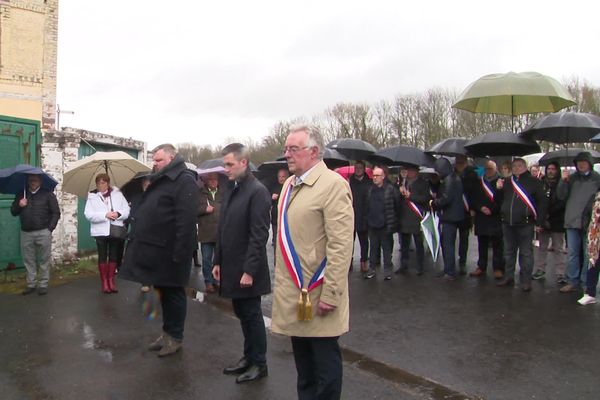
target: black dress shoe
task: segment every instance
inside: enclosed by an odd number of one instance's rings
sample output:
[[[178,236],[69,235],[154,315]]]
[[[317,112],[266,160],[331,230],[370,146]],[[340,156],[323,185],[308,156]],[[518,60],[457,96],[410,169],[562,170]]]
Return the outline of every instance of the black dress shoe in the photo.
[[[241,374],[248,370],[251,366],[249,361],[243,357],[234,365],[224,368],[223,373],[228,375]]]
[[[532,288],[530,282],[526,282],[521,285],[522,292],[530,292]]]
[[[236,383],[242,383],[257,380],[268,375],[268,369],[266,365],[259,366],[257,365],[253,365],[246,369],[248,370],[236,378]]]
[[[504,278],[496,284],[496,286],[501,287],[509,286],[513,286],[514,284],[514,279],[508,278]]]

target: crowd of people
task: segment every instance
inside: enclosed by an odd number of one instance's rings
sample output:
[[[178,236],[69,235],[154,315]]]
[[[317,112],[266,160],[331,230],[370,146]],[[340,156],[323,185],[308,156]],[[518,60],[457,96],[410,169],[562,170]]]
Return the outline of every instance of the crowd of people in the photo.
[[[161,333],[147,348],[162,357],[177,353],[182,347],[187,307],[186,293],[194,252],[199,246],[206,291],[230,299],[244,337],[240,360],[224,368],[223,373],[236,376],[238,384],[267,377],[267,340],[260,300],[273,289],[266,251],[270,229],[275,253],[272,331],[290,336],[297,373],[298,399],[340,399],[342,383],[342,364],[338,338],[349,330],[348,273],[353,270],[354,239],[358,237],[360,270],[364,279],[374,279],[380,270],[386,282],[398,274],[408,274],[411,263],[420,277],[426,272],[424,239],[421,222],[427,212],[438,213],[444,269],[438,275],[450,283],[463,274],[477,279],[487,274],[491,247],[491,269],[499,287],[514,287],[517,259],[520,267],[520,289],[529,293],[532,280],[545,279],[550,252],[552,256],[556,279],[562,293],[583,291],[579,304],[595,304],[600,255],[600,175],[594,171],[590,153],[580,152],[574,160],[575,173],[562,172],[559,163],[549,163],[543,171],[518,157],[498,168],[494,160],[487,160],[481,174],[462,156],[436,159],[433,174],[422,174],[417,166],[401,167],[397,179],[392,179],[388,167],[355,161],[353,174],[346,180],[322,162],[323,140],[315,127],[308,125],[291,126],[283,151],[288,165],[277,172],[276,183],[267,189],[249,170],[249,150],[239,142],[226,146],[222,152],[226,181],[215,172],[201,177],[201,184],[172,144],[162,144],[153,150],[153,173],[139,176],[141,190],[128,201],[106,173],[95,176],[96,189],[88,194],[85,210],[97,248],[102,292],[118,293],[115,276],[140,283],[144,292],[153,286],[160,294],[163,324]],[[54,194],[40,187],[40,177],[31,175],[25,192],[14,199],[10,212],[21,217],[21,242],[28,282],[23,294],[47,294],[51,233],[61,215]],[[471,229],[478,240],[477,266],[468,266],[467,254]],[[392,261],[396,233],[400,250],[400,265],[396,268]],[[35,254],[41,249],[42,257],[38,275]],[[413,242],[415,259],[410,263]]]

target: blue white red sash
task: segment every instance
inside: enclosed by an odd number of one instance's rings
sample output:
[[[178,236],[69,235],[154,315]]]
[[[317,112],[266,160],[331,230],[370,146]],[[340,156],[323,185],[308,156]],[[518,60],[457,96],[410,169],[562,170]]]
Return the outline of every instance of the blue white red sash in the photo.
[[[467,199],[465,195],[463,193],[462,198],[464,207],[466,212],[469,212],[470,210],[470,206]]]
[[[406,201],[410,209],[421,219],[423,219],[423,214],[416,204],[410,200],[408,199],[406,199]]]
[[[289,224],[287,216],[287,209],[290,201],[293,184],[290,182],[284,192],[281,207],[279,211],[280,227],[278,234],[278,243],[282,253],[284,263],[296,287],[300,290],[304,289],[304,283],[301,264],[290,235]],[[323,283],[325,269],[327,258],[325,257],[310,280],[307,289],[309,292]]]
[[[494,202],[494,193],[488,184],[485,180],[484,177],[481,177],[480,179],[482,187],[484,191],[484,192],[491,202]]]
[[[525,191],[518,183],[512,175],[511,180],[514,190],[514,191],[517,195],[525,204],[529,209],[533,215],[536,220],[537,218],[537,212],[535,207],[532,201],[529,197],[529,196]]]

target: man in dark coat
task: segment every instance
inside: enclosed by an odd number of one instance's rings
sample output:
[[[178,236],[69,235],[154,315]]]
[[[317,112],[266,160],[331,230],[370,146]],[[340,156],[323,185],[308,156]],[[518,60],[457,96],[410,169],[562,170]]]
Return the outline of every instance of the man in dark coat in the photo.
[[[442,181],[435,198],[432,202],[433,209],[439,213],[441,240],[441,245],[445,270],[439,275],[450,282],[456,279],[456,248],[455,244],[458,229],[465,217],[465,212],[463,200],[463,187],[460,177],[456,174],[447,158],[441,157],[435,161],[434,168]]]
[[[459,246],[458,250],[459,262],[459,273],[464,276],[467,270],[466,265],[468,250],[470,232],[473,225],[472,218],[474,214],[473,205],[473,191],[477,184],[479,179],[474,167],[468,164],[467,156],[461,155],[456,157],[454,166],[456,174],[460,177],[463,189],[463,205],[465,214],[464,219],[460,222],[458,227],[459,231]]]
[[[203,178],[204,184],[200,191],[199,199],[198,232],[198,240],[202,256],[202,271],[207,293],[214,293],[218,284],[212,274],[214,252],[216,245],[220,210],[223,197],[223,191],[219,186],[219,178],[217,173],[211,173]]]
[[[365,171],[365,163],[362,161],[356,161],[354,165],[354,173],[349,177],[349,182],[353,198],[353,204],[355,228],[354,237],[358,236],[360,248],[360,267],[362,274],[368,270],[369,251],[368,228],[366,221],[366,198],[367,192],[372,184],[372,180],[368,176]]]
[[[381,255],[383,252],[383,260],[384,280],[391,280],[393,268],[392,260],[393,242],[393,234],[398,231],[398,218],[400,210],[399,199],[399,194],[395,186],[389,182],[386,170],[380,167],[375,167],[373,170],[373,183],[367,192],[366,211],[367,225],[369,230],[370,252],[370,264],[369,269],[364,275],[365,280],[375,277],[377,265],[380,265],[381,259]]]
[[[188,283],[193,253],[196,243],[196,225],[198,205],[198,187],[195,181],[195,174],[187,168],[182,157],[171,144],[161,144],[153,150],[154,174],[150,176],[150,184],[135,207],[135,213],[130,216],[131,230],[123,264],[119,274],[121,278],[152,285],[159,291],[163,318],[163,334],[148,346],[149,351],[159,351],[158,356],[163,357],[173,354],[180,350],[182,344],[187,305],[185,287]]]
[[[52,232],[56,228],[60,215],[60,211],[56,197],[53,192],[41,187],[42,179],[40,175],[31,174],[27,178],[27,189],[25,193],[16,196],[11,206],[11,215],[20,217],[21,227],[21,234],[20,238],[21,252],[27,273],[26,275],[27,287],[22,291],[22,295],[27,295],[36,290],[36,279],[38,283],[38,295],[46,295],[50,274]],[[39,275],[38,277],[37,258],[38,253],[40,254],[39,265]]]
[[[419,170],[416,166],[407,168],[407,175],[399,189],[401,196],[400,218],[401,224],[400,228],[401,250],[401,265],[397,272],[404,272],[408,270],[409,260],[409,251],[411,240],[414,240],[416,251],[416,269],[419,276],[423,274],[424,252],[423,237],[421,229],[421,221],[428,207],[431,197],[427,181],[419,176]]]
[[[488,249],[491,242],[493,252],[492,265],[495,280],[503,277],[504,264],[503,247],[502,228],[500,212],[500,204],[495,199],[497,189],[496,184],[499,177],[495,161],[490,160],[486,162],[484,175],[479,179],[479,183],[473,187],[472,194],[472,207],[475,212],[474,224],[475,234],[478,240],[478,258],[477,267],[474,271],[470,273],[470,276],[477,277],[483,276],[486,272],[488,263]]]
[[[272,199],[271,208],[271,218],[272,238],[272,242],[273,246],[276,246],[277,238],[278,210],[279,198],[284,183],[289,176],[289,172],[287,168],[280,168],[277,173],[276,183],[271,186],[271,201]]]
[[[236,364],[225,368],[223,373],[239,375],[235,381],[239,383],[260,379],[268,374],[266,359],[266,332],[261,307],[261,296],[271,292],[270,278],[266,252],[270,219],[271,197],[268,191],[248,170],[249,159],[248,150],[243,144],[234,143],[225,147],[222,152],[225,171],[232,186],[225,195],[222,206],[214,260],[213,275],[220,283],[220,295],[232,299],[233,309],[240,322],[244,336],[244,355]]]
[[[519,263],[521,270],[521,289],[525,292],[531,291],[531,279],[533,267],[533,251],[534,225],[541,226],[547,209],[547,200],[542,188],[541,181],[533,177],[527,169],[526,161],[520,158],[515,158],[512,163],[512,177],[508,179],[498,179],[497,184],[498,191],[495,198],[501,205],[501,214],[504,244],[505,266],[505,275],[503,280],[497,283],[497,286],[513,286],[516,261],[518,251]]]
[[[565,231],[564,227],[565,205],[565,201],[558,199],[556,191],[560,177],[561,168],[559,162],[553,162],[546,166],[545,173],[541,179],[544,192],[548,200],[548,206],[546,215],[544,216],[542,226],[536,228],[538,236],[539,244],[535,258],[536,270],[532,276],[533,280],[543,279],[545,275],[550,240],[552,244],[552,257],[554,261],[556,278],[558,284],[566,284],[565,272],[566,266],[566,255],[564,249],[564,241]]]

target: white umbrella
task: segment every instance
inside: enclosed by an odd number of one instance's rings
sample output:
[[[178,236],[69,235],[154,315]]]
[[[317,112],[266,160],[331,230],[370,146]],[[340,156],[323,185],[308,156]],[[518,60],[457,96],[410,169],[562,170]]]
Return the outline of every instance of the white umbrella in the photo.
[[[120,187],[134,177],[136,173],[148,171],[152,169],[121,150],[111,152],[97,152],[73,163],[70,166],[64,173],[62,189],[63,191],[74,194],[80,197],[86,197],[90,191],[96,188],[95,181],[96,176],[101,173],[107,173],[111,181],[111,186],[115,186]]]
[[[439,253],[440,247],[439,222],[439,217],[433,212],[427,211],[421,222],[421,226],[423,233],[425,239],[431,252],[433,261],[436,261]]]

